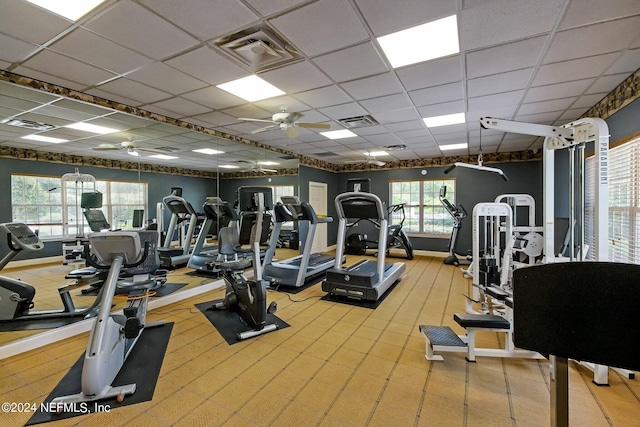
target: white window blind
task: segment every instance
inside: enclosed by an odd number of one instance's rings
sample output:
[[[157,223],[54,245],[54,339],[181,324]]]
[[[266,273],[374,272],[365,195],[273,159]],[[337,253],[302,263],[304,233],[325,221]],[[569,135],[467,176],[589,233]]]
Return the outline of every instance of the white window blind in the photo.
[[[609,236],[609,261],[640,264],[640,136],[609,151],[609,224],[608,228]],[[586,202],[591,201],[591,211],[593,208],[593,177],[589,182],[589,178],[595,176],[593,169],[595,161],[591,158],[587,160],[587,167],[592,169],[587,174],[587,189]],[[585,225],[590,226],[588,219]],[[587,231],[587,237],[591,234]]]

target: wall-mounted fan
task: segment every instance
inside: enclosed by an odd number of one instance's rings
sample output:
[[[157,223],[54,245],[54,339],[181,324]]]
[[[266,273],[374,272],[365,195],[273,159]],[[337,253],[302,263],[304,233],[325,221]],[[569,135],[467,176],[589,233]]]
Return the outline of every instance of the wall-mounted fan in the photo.
[[[104,151],[125,150],[129,154],[133,156],[139,156],[139,152],[145,152],[157,154],[165,154],[164,152],[150,148],[146,148],[138,146],[136,142],[132,141],[124,141],[119,144],[105,143],[100,144],[92,149],[98,151]]]
[[[237,163],[247,164],[251,171],[261,173],[274,173],[278,170],[266,168],[258,162],[245,160],[239,160]]]
[[[293,138],[297,136],[298,134],[297,128],[329,129],[331,125],[324,123],[318,123],[300,122],[296,120],[303,115],[300,113],[294,112],[288,113],[286,106],[280,106],[280,112],[273,114],[272,120],[248,118],[238,118],[238,120],[271,123],[270,125],[252,131],[252,134],[254,134],[273,129],[281,129],[285,131],[288,137]]]

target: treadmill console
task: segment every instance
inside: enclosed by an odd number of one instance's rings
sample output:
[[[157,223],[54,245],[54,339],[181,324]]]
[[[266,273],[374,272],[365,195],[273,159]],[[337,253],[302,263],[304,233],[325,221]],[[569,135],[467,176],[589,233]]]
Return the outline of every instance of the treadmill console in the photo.
[[[13,244],[16,245],[19,250],[38,251],[44,248],[44,245],[40,238],[24,223],[5,223],[0,225],[0,230],[8,236]]]

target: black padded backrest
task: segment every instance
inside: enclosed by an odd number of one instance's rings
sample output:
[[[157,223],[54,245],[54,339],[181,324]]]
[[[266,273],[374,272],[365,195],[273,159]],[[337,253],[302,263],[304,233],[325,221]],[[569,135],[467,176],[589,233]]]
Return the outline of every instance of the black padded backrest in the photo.
[[[104,230],[108,230],[112,227],[107,221],[102,210],[96,209],[88,209],[84,211],[84,215],[90,228],[94,232],[98,232]]]
[[[237,228],[234,225],[229,227],[224,227],[220,229],[218,241],[218,250],[220,254],[225,255],[232,255],[236,253],[236,248],[239,243],[239,236]]]
[[[621,368],[640,370],[640,335],[638,309],[640,298],[640,265],[602,262],[574,262],[541,265],[515,270],[513,275],[514,305],[514,342],[517,347],[535,351],[545,355],[552,355]]]

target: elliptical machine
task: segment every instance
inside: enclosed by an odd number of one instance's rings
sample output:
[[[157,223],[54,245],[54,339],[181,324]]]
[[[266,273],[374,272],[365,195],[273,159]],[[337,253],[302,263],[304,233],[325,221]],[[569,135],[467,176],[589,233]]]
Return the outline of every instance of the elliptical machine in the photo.
[[[135,383],[115,387],[111,385],[135,345],[143,330],[150,327],[163,325],[164,321],[146,324],[146,316],[149,292],[145,290],[139,290],[131,293],[128,298],[128,306],[123,310],[123,314],[110,314],[120,272],[124,268],[133,268],[144,263],[149,252],[149,243],[145,244],[143,252],[141,248],[141,240],[138,232],[119,232],[97,233],[89,235],[89,242],[98,262],[87,259],[95,268],[110,268],[103,289],[99,312],[92,327],[82,369],[81,385],[82,391],[77,394],[59,397],[52,400],[52,404],[96,401],[114,397],[121,403],[125,395],[133,394],[137,388]],[[149,286],[153,284],[154,280],[149,280]]]
[[[454,222],[451,237],[449,241],[449,248],[448,246],[449,255],[444,260],[444,264],[457,266],[461,264],[469,265],[468,259],[461,262],[457,257],[455,251],[456,246],[462,224],[462,220],[469,216],[461,203],[457,207],[451,204],[446,198],[447,187],[443,185],[440,189],[439,196],[440,201],[451,216]]]
[[[266,313],[276,313],[277,305],[274,301],[267,307],[266,290],[270,282],[262,279],[262,270],[260,258],[260,243],[265,210],[273,206],[271,187],[240,187],[238,191],[239,208],[241,212],[256,214],[254,215],[244,215],[243,218],[251,218],[252,222],[250,241],[242,241],[235,226],[225,227],[220,230],[219,241],[219,253],[224,259],[216,263],[217,267],[222,270],[226,288],[226,293],[224,299],[215,303],[210,310],[229,310],[237,313],[240,318],[250,329],[237,333],[238,340],[243,340],[267,333],[277,329],[277,324],[266,324]],[[244,273],[244,269],[249,267],[253,262],[254,280],[248,280]],[[238,258],[238,254],[243,254],[252,253],[252,259]],[[242,249],[241,244],[251,244],[251,249]]]

